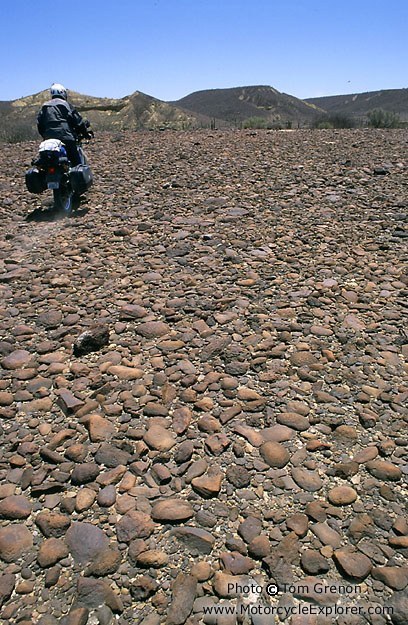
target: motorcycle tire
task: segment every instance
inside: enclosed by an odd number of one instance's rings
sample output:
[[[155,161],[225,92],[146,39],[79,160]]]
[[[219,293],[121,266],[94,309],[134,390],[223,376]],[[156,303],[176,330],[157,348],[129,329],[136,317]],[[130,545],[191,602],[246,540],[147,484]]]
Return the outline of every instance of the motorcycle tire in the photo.
[[[69,186],[64,186],[53,190],[54,204],[54,209],[59,212],[62,212],[68,215],[71,213],[73,206],[73,193]]]

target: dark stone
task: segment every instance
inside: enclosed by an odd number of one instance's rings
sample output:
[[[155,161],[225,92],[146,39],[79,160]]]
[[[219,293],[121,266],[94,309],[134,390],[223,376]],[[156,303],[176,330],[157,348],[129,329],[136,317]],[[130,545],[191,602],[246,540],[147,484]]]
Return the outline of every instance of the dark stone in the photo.
[[[172,601],[169,607],[166,623],[166,625],[182,625],[186,621],[192,610],[197,591],[197,579],[193,576],[188,574],[180,573],[177,577],[173,585],[172,592]]]
[[[393,625],[406,625],[407,621],[408,607],[408,590],[402,590],[404,591],[395,592],[386,603],[385,606],[390,609],[390,615]]]
[[[279,544],[276,548],[272,549],[271,554],[263,560],[264,564],[268,567],[271,578],[274,579],[280,588],[284,588],[285,585],[293,583],[293,566],[299,566],[299,543],[297,535],[293,532],[290,532]]]
[[[222,353],[225,349],[231,342],[232,338],[228,336],[218,337],[211,340],[209,344],[202,349],[200,354],[200,358],[202,362],[206,362],[217,356]]]
[[[76,485],[80,485],[88,483],[94,481],[100,472],[100,468],[97,464],[92,462],[87,463],[79,464],[75,466],[71,474],[71,480],[72,484]]]
[[[61,324],[62,320],[62,315],[61,311],[55,310],[51,310],[40,314],[37,319],[37,323],[44,326],[49,329],[56,328]]]
[[[131,510],[126,514],[117,522],[116,527],[117,536],[119,542],[125,542],[127,543],[138,538],[146,538],[150,536],[153,531],[155,526],[149,515],[135,510]]]
[[[0,518],[11,520],[25,519],[30,515],[31,511],[31,504],[25,496],[21,495],[12,495],[7,497],[0,502]]]
[[[200,525],[206,527],[214,527],[217,523],[218,521],[216,516],[210,512],[205,510],[199,510],[195,516],[196,522]]]
[[[0,529],[0,558],[6,562],[15,562],[21,555],[32,547],[33,543],[33,538],[31,533],[28,528],[21,524],[10,524]]]
[[[53,537],[57,538],[63,536],[71,523],[70,517],[57,512],[43,511],[37,515],[36,522],[42,533],[47,537]]]
[[[181,443],[178,447],[175,453],[174,459],[177,464],[182,464],[188,461],[191,457],[193,453],[194,447],[192,441],[186,440]]]
[[[193,527],[184,527],[175,528],[172,532],[172,535],[176,536],[189,550],[192,555],[207,554],[211,553],[215,542],[214,536],[207,531]]]
[[[250,543],[256,536],[260,535],[262,528],[262,522],[259,518],[255,517],[249,517],[238,526],[238,533],[243,539],[246,543]]]
[[[370,559],[362,553],[346,551],[347,550],[338,550],[333,553],[333,558],[336,564],[340,569],[343,574],[347,576],[347,578],[357,581],[357,582],[362,581],[368,576],[371,570],[372,566]]]
[[[74,522],[66,534],[65,540],[72,556],[77,563],[84,563],[95,560],[100,554],[105,552],[108,545],[108,540],[104,532],[98,527],[90,523]]]
[[[0,607],[9,599],[13,591],[15,584],[15,574],[6,574],[0,576]]]
[[[86,577],[79,577],[77,584],[77,603],[89,609],[94,609],[104,604],[105,604],[111,608],[113,612],[119,613],[123,611],[123,607],[119,598],[114,594],[112,590],[105,581]]]
[[[330,568],[328,561],[317,551],[311,549],[307,549],[301,556],[301,564],[306,573],[314,575],[322,574],[327,572]]]
[[[98,494],[97,499],[98,504],[102,507],[110,507],[115,503],[116,499],[116,489],[114,485],[110,484],[100,490]]]
[[[58,621],[54,616],[50,615],[45,615],[38,620],[38,625],[58,625]]]
[[[98,351],[103,347],[109,344],[109,327],[104,324],[97,324],[80,335],[74,345],[73,350],[73,354],[78,357],[93,352]]]
[[[267,536],[263,535],[256,536],[249,544],[248,549],[249,555],[254,558],[260,560],[269,555],[271,551],[271,547],[270,542]]]
[[[229,552],[227,553],[221,553],[219,556],[225,571],[227,573],[234,575],[244,575],[248,574],[250,570],[254,567],[254,563],[252,559],[237,552]]]
[[[292,469],[292,476],[295,481],[298,485],[300,487],[307,491],[315,492],[321,489],[323,485],[322,481],[320,477],[317,472],[308,470],[301,467],[296,467]]]
[[[155,521],[166,522],[185,521],[194,515],[193,509],[188,501],[176,498],[172,498],[160,501],[155,503],[152,509],[152,517]]]
[[[154,594],[155,594],[159,586],[157,582],[149,576],[142,575],[131,583],[130,588],[130,592],[132,596],[135,601],[144,601]]]
[[[109,468],[114,468],[120,465],[126,465],[129,461],[131,457],[131,454],[113,445],[106,443],[102,443],[99,448],[95,456],[95,461],[99,464],[101,464]]]
[[[49,588],[55,586],[58,582],[61,570],[59,566],[55,566],[49,569],[48,569],[45,575],[45,579],[44,583],[46,588]]]
[[[408,567],[386,566],[374,567],[371,572],[371,576],[375,579],[382,582],[391,588],[395,590],[400,591],[404,589],[408,584]]]
[[[61,625],[87,625],[89,614],[89,609],[82,607],[74,607],[70,610],[69,614],[60,621]]]

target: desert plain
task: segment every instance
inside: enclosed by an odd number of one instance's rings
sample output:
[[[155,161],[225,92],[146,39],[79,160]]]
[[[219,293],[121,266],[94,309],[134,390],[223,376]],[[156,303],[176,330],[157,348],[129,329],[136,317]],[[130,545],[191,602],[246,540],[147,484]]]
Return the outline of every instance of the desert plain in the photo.
[[[405,625],[408,621],[408,429],[408,207],[407,130],[358,130],[105,132],[85,147],[94,175],[94,186],[71,216],[54,215],[50,195],[32,196],[25,190],[24,177],[39,143],[0,144],[0,614],[2,622],[29,625],[189,624],[280,623],[291,625]],[[84,335],[95,339],[89,351],[83,347]],[[278,591],[268,595],[271,582]]]

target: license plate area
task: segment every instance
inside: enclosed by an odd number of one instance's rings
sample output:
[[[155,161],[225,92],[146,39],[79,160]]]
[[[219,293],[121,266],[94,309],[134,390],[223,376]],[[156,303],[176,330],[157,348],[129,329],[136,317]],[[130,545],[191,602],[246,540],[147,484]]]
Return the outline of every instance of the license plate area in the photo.
[[[59,182],[55,181],[51,181],[47,183],[47,188],[50,189],[59,189]]]

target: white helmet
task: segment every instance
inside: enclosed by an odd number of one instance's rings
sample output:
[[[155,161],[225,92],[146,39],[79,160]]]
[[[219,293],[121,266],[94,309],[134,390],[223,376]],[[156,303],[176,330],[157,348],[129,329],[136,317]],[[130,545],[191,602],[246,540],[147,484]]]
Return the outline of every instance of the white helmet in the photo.
[[[65,87],[60,84],[56,83],[54,83],[51,87],[50,91],[51,97],[59,96],[60,97],[64,99],[67,99],[67,93]]]

